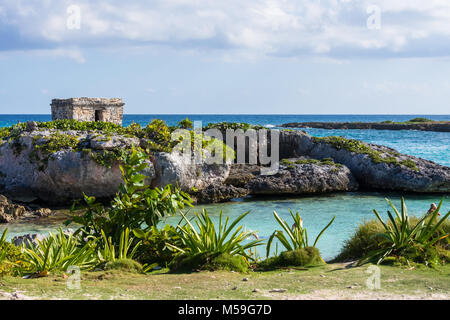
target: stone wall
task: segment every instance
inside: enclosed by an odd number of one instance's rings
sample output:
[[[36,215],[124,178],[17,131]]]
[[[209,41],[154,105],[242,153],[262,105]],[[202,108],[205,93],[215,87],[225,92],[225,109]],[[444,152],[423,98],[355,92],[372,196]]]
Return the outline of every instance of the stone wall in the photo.
[[[51,104],[52,120],[65,119],[73,119],[81,121],[100,121],[111,122],[120,125],[122,124],[123,112],[123,108],[124,104],[122,99],[116,98],[109,99],[101,98],[72,98],[68,99],[53,99]]]

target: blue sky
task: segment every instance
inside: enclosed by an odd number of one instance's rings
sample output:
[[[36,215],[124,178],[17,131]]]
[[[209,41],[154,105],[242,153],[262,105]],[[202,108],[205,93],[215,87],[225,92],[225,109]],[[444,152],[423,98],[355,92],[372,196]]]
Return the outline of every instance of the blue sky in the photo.
[[[370,114],[450,114],[450,1],[386,0],[301,0],[184,0],[130,1],[0,0],[0,113],[48,113],[51,99],[83,96],[102,97],[122,97],[126,103],[126,113],[209,113]],[[79,29],[67,25],[79,20]]]

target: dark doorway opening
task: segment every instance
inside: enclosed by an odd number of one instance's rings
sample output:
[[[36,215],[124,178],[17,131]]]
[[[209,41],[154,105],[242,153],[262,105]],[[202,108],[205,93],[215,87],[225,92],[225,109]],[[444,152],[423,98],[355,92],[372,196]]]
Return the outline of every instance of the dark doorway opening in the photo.
[[[103,121],[103,112],[100,110],[95,110],[95,121]]]

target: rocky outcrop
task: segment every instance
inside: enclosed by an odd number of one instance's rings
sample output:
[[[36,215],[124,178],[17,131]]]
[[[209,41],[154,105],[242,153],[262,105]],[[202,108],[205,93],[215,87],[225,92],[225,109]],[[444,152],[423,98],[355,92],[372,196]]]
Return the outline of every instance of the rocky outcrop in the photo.
[[[168,184],[177,185],[185,192],[195,192],[195,190],[201,190],[211,185],[222,183],[227,177],[231,167],[231,163],[217,164],[195,164],[192,159],[192,158],[184,156],[176,152],[168,153],[163,152],[155,154],[153,163],[155,168],[156,175],[151,185],[158,187],[162,187]]]
[[[337,137],[314,138],[301,131],[285,131],[280,137],[280,152],[290,156],[302,155],[317,159],[331,158],[336,162],[348,167],[362,188],[428,193],[435,193],[450,192],[450,168],[430,161],[399,153],[394,149],[383,146]]]
[[[295,163],[302,159],[288,159],[285,165],[281,165],[279,171],[274,175],[261,175],[259,167],[255,166],[239,164],[233,165],[231,172],[225,183],[245,190],[252,195],[261,195],[265,194],[270,195],[294,195],[320,193],[344,191],[353,191],[358,189],[358,184],[348,168],[340,164],[306,163]]]
[[[194,200],[199,204],[215,203],[226,202],[236,198],[243,198],[249,194],[249,190],[245,188],[236,187],[232,185],[230,185],[219,183],[221,184],[212,184],[207,187],[206,188],[196,192],[193,195]]]
[[[412,130],[429,131],[446,132],[450,132],[450,122],[441,122],[435,121],[433,122],[402,123],[393,123],[371,122],[366,123],[360,122],[302,122],[288,123],[281,125],[281,127],[288,128],[310,128],[333,129],[356,129],[389,130]]]
[[[40,143],[51,137],[52,131],[35,131],[30,133],[25,132],[14,142],[7,142],[0,146],[0,172],[2,172],[0,183],[3,187],[3,191],[11,197],[26,196],[44,201],[51,204],[68,204],[74,199],[83,198],[83,193],[101,198],[114,195],[122,180],[121,173],[118,162],[113,162],[110,167],[97,163],[90,154],[81,151],[75,152],[68,148],[63,148],[47,155],[43,153],[39,147]],[[86,133],[74,132],[65,132],[65,135],[76,137],[85,144],[90,145],[90,143],[100,149],[101,143],[92,136]],[[122,148],[128,146],[128,141],[114,138],[110,140],[115,143],[115,147]],[[105,142],[105,148],[110,148],[111,144]]]
[[[82,198],[84,194],[101,198],[107,198],[114,195],[123,181],[119,161],[109,157],[133,146],[140,146],[141,140],[118,135],[106,135],[98,132],[68,131],[58,132],[54,130],[35,130],[30,132],[25,130],[18,138],[12,141],[5,141],[0,146],[0,190],[14,199],[37,199],[53,205],[66,205],[71,204],[72,200]],[[186,192],[201,190],[212,184],[222,183],[226,178],[230,169],[230,163],[220,164],[205,164],[195,165],[188,159],[175,152],[171,153],[161,152],[154,154],[152,161],[148,161],[149,166],[141,173],[147,176],[147,184],[160,187],[170,184],[177,185]],[[59,144],[58,140],[64,139],[71,143],[76,144],[76,148],[58,146],[58,150],[43,150],[42,145],[48,147],[49,139],[53,139],[51,146]],[[30,130],[36,127],[30,124]]]
[[[9,199],[3,195],[0,195],[0,223],[8,223],[15,220],[28,218],[39,217],[44,217],[49,216],[52,212],[49,208],[37,208],[34,210],[30,208],[13,202]]]
[[[450,168],[425,160],[400,153],[390,148],[337,137],[314,138],[302,131],[280,131],[279,140],[280,159],[289,159],[275,175],[261,175],[260,165],[228,164],[194,164],[192,159],[175,152],[170,153],[156,152],[149,161],[149,166],[142,173],[147,176],[147,184],[157,187],[162,187],[168,184],[177,185],[184,191],[194,195],[198,202],[220,202],[250,194],[304,194],[355,190],[360,188],[418,192],[450,192]],[[83,193],[100,198],[113,197],[123,180],[118,161],[114,156],[134,145],[144,147],[145,139],[91,131],[61,131],[40,129],[33,123],[29,123],[23,131],[6,141],[0,139],[0,191],[15,199],[21,198],[38,199],[47,203],[68,205],[75,199],[83,198]],[[14,213],[7,216],[20,216],[20,210]],[[325,158],[331,158],[326,161],[317,161]]]
[[[250,194],[258,195],[265,194],[289,194],[294,195],[320,193],[343,191],[353,191],[358,189],[358,183],[348,168],[342,165],[304,164],[297,164],[294,163],[287,166],[282,166],[278,172],[274,175],[264,176],[260,175],[249,181],[247,184]]]

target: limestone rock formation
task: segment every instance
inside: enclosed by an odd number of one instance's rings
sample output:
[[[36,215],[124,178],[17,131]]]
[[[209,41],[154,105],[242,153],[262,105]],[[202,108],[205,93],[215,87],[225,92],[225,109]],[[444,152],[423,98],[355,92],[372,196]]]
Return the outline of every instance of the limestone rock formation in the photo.
[[[158,187],[162,187],[168,184],[177,185],[185,192],[195,192],[195,190],[201,190],[213,184],[222,183],[227,177],[231,167],[231,163],[217,164],[195,164],[190,157],[184,156],[176,152],[169,153],[161,152],[154,155],[154,164],[156,175],[152,185]]]
[[[15,220],[28,218],[43,217],[49,216],[53,212],[47,208],[41,208],[39,207],[34,210],[29,207],[26,207],[20,204],[15,203],[3,195],[0,195],[0,223],[8,223]]]
[[[358,184],[349,169],[344,166],[316,164],[296,164],[294,163],[288,166],[282,166],[277,174],[265,176],[260,175],[251,180],[246,184],[251,194],[259,195],[262,194],[303,194],[322,193],[342,191],[354,191],[358,189]]]
[[[369,189],[375,189],[430,193],[439,192],[450,192],[450,168],[427,160],[408,155],[402,154],[391,148],[378,145],[365,143],[357,140],[352,140],[336,137],[315,138],[301,131],[285,131],[280,137],[280,151],[286,158],[300,155],[318,159],[331,158],[336,162],[344,165],[349,168],[361,187]]]

